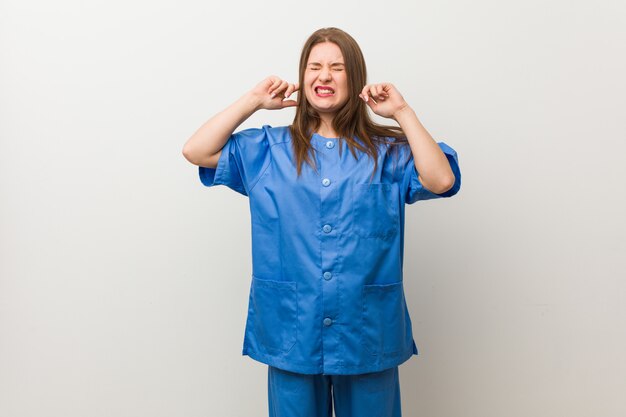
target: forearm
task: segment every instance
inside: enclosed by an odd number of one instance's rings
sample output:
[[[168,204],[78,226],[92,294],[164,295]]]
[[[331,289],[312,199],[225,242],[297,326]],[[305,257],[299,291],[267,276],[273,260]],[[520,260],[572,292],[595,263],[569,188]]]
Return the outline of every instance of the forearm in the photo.
[[[393,117],[399,124],[406,136],[414,158],[414,162],[421,181],[424,187],[433,192],[438,193],[443,193],[452,187],[455,181],[454,173],[452,171],[446,156],[437,143],[423,126],[410,106],[406,106]]]
[[[254,113],[259,107],[259,99],[249,91],[224,110],[214,116],[206,122],[188,139],[183,148],[183,154],[187,160],[195,164],[219,152],[223,147],[236,128]]]

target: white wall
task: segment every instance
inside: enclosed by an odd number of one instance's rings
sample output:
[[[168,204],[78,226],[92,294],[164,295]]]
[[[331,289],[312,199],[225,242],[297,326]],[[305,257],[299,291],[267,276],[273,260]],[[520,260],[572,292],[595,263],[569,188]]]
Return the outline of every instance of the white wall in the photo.
[[[400,367],[404,413],[408,416],[451,417],[609,417],[626,415],[626,336],[625,223],[626,131],[626,5],[619,1],[403,1],[297,2],[37,1],[3,0],[0,11],[0,415],[8,417],[267,416],[267,366],[241,356],[251,265],[250,225],[248,200],[225,187],[204,188],[194,167],[181,156],[182,145],[201,124],[271,73],[295,82],[300,49],[308,35],[319,27],[337,26],[352,34],[364,50],[371,82],[389,81],[396,85],[433,136],[457,149],[463,177],[462,189],[454,198],[420,202],[408,208],[405,277],[407,296],[420,355]],[[240,127],[290,124],[294,109],[259,112]]]

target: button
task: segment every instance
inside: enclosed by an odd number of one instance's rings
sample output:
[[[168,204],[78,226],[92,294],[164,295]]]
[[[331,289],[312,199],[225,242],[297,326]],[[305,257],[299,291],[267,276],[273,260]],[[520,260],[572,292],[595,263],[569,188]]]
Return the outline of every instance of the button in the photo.
[[[333,228],[329,225],[327,224],[323,226],[323,231],[327,233],[329,233],[332,229]]]
[[[332,320],[329,318],[325,318],[323,321],[324,325],[326,326],[330,326],[332,324]]]
[[[327,141],[325,146],[329,149],[333,148],[335,144],[334,143],[334,142],[330,140],[328,141]]]
[[[329,180],[331,179],[325,178],[322,180],[322,184],[325,186],[326,186],[330,185],[331,181]]]
[[[324,272],[323,276],[325,280],[330,280],[332,276],[332,273],[327,271],[328,272]]]

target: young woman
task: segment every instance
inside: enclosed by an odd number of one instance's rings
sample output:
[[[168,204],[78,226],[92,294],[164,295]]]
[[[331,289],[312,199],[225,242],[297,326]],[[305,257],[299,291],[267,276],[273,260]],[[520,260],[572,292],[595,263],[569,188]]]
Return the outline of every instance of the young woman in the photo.
[[[222,184],[250,198],[253,263],[247,321],[242,354],[268,365],[268,397],[270,417],[332,416],[333,402],[336,417],[401,416],[398,366],[418,352],[412,334],[412,329],[403,289],[404,207],[419,200],[453,196],[460,190],[461,178],[456,151],[442,142],[436,143],[392,83],[366,84],[366,65],[360,48],[352,37],[338,28],[323,28],[313,33],[302,48],[298,83],[290,83],[271,75],[198,129],[182,148],[185,158],[199,167],[200,180],[207,186]],[[296,115],[291,126],[252,128],[233,133],[238,126],[258,109],[279,109],[296,106]],[[367,107],[378,115],[395,120],[400,127],[375,124],[369,116]],[[298,90],[297,100],[287,99]]]

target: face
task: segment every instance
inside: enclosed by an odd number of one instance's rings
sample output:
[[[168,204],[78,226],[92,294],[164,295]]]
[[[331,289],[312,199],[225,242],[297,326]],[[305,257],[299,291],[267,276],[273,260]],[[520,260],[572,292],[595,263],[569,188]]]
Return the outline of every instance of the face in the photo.
[[[336,44],[329,42],[324,42],[318,44],[313,47],[309,55],[304,76],[304,90],[306,98],[312,107],[320,114],[333,115],[347,102],[349,93],[345,65],[340,48]]]

